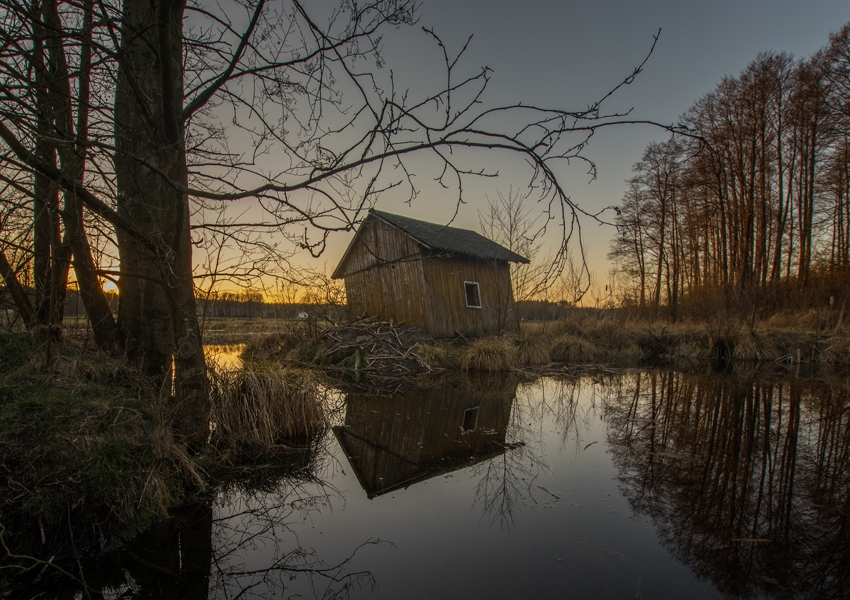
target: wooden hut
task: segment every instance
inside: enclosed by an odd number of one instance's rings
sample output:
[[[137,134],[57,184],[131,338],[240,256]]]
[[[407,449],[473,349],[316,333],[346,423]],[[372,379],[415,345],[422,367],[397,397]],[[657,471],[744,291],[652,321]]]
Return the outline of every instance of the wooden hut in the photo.
[[[350,318],[367,316],[407,323],[425,330],[435,337],[450,337],[458,334],[480,336],[517,328],[510,274],[510,262],[529,263],[527,259],[482,236],[474,231],[440,225],[371,209],[333,273],[333,279],[344,278]]]

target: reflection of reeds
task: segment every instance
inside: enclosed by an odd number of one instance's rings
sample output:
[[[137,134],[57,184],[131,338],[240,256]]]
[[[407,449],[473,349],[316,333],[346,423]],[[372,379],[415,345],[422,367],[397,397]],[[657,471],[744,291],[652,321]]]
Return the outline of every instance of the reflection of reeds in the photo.
[[[257,452],[272,451],[289,440],[307,437],[324,431],[327,426],[327,419],[322,404],[322,392],[314,374],[302,371],[293,371],[276,368],[260,369],[246,367],[238,370],[226,371],[212,375],[212,401],[211,420],[214,425],[211,442],[220,449]]]

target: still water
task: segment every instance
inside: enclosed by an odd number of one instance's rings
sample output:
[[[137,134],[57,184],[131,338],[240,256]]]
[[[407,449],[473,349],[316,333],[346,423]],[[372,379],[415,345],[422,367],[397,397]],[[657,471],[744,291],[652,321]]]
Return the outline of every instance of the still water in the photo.
[[[178,517],[127,550],[124,565],[109,588],[112,597],[249,598],[537,598],[850,598],[850,405],[846,382],[823,382],[654,371],[532,380],[450,378],[399,396],[338,392],[334,426],[323,441],[280,466],[285,475],[254,473],[220,491],[211,503],[186,507]]]

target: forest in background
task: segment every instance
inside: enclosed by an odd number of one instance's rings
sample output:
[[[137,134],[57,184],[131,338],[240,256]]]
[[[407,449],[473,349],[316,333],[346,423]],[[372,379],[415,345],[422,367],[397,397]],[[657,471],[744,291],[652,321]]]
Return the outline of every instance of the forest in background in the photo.
[[[850,291],[850,22],[829,38],[828,44],[808,59],[798,59],[786,53],[765,52],[757,56],[739,75],[726,77],[711,91],[696,101],[680,120],[692,135],[676,135],[667,141],[650,144],[635,167],[616,219],[618,232],[610,247],[609,257],[613,262],[624,306],[643,308],[646,313],[678,319],[712,314],[718,306],[738,313],[753,323],[758,316],[775,310],[804,309],[827,305],[844,308]]]

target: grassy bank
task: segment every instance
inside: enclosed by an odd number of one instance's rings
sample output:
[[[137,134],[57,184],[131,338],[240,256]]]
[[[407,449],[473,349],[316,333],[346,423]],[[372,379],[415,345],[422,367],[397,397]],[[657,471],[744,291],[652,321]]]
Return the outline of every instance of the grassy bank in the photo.
[[[220,371],[212,373],[213,421],[209,448],[193,456],[171,433],[168,397],[150,381],[123,361],[100,353],[73,339],[47,347],[33,342],[27,334],[0,334],[0,536],[4,545],[0,550],[0,590],[15,589],[20,574],[35,576],[52,560],[49,572],[55,575],[62,564],[68,570],[77,557],[109,548],[156,523],[193,494],[208,492],[214,485],[260,460],[271,461],[286,453],[291,455],[308,446],[312,435],[319,438],[327,426],[321,386],[314,374],[305,376],[279,369],[244,369],[238,372]]]
[[[316,334],[295,328],[248,340],[243,356],[248,362],[320,367],[326,370],[376,376],[392,375],[394,370],[412,374],[437,369],[498,372],[522,367],[555,363],[630,366],[662,361],[675,365],[690,361],[711,360],[748,363],[776,363],[787,366],[800,364],[844,368],[850,365],[850,333],[842,328],[826,327],[819,315],[783,315],[753,328],[742,322],[720,321],[677,323],[631,319],[627,313],[615,311],[575,310],[567,318],[552,322],[523,322],[519,331],[478,339],[435,340],[423,332],[401,325],[397,326],[372,320],[364,320],[338,327],[329,327]]]

